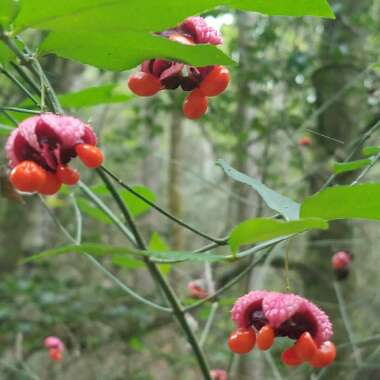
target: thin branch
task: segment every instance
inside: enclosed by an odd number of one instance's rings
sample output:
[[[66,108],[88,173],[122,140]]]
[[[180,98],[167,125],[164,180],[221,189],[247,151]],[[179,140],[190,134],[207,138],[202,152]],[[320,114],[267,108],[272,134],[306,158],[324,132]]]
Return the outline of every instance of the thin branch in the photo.
[[[130,288],[115,276],[107,269],[95,259],[92,255],[85,253],[85,257],[99,270],[105,274],[108,278],[125,292],[133,298],[140,302],[144,304],[160,311],[169,312],[170,314],[171,309],[157,304],[141,296]],[[67,229],[63,225],[46,204],[42,197],[40,197],[41,202],[51,218],[64,234],[69,241],[76,244],[80,244],[81,240],[81,231],[82,229],[81,224],[82,224],[80,211],[76,203],[75,199],[73,199],[73,203],[75,211],[77,223],[77,236],[75,240]]]
[[[219,304],[216,302],[214,302],[211,307],[211,308],[206,324],[201,336],[199,343],[200,347],[203,347],[211,330],[212,325],[214,321]]]
[[[18,86],[25,95],[32,100],[33,103],[38,106],[39,104],[39,102],[29,90],[25,87],[23,83],[19,81],[19,79],[12,74],[3,67],[0,67],[0,72],[2,73],[9,79]]]
[[[367,132],[362,135],[354,145],[351,151],[343,162],[347,162],[351,160],[355,154],[359,151],[364,144],[380,126],[380,120],[378,120]],[[319,191],[323,190],[329,186],[336,177],[338,175],[334,173],[328,178]]]
[[[156,265],[150,261],[149,257],[145,257],[144,261],[155,280],[157,281],[171,306],[172,310],[188,341],[191,346],[205,380],[212,380],[211,377],[209,367],[202,349],[186,319],[184,311],[178,299],[170,285],[166,280]],[[97,172],[107,187],[110,191],[116,202],[126,218],[126,222],[134,234],[137,248],[142,250],[146,250],[146,246],[126,206],[122,201],[119,194],[112,184],[103,174],[99,169]]]
[[[3,113],[3,114],[10,122],[16,126],[18,126],[18,122],[14,117],[4,110],[0,109],[0,112]]]
[[[235,277],[219,289],[213,294],[204,299],[186,307],[184,310],[185,312],[189,312],[198,308],[207,302],[216,300],[219,296],[238,282],[246,275],[250,272],[252,268],[256,266],[265,256],[268,253],[274,248],[270,248],[270,249],[263,253],[258,257],[253,260],[246,268]]]
[[[35,115],[39,115],[41,112],[39,111],[27,109],[15,107],[10,107],[0,106],[0,110],[5,111],[20,113],[31,114]]]
[[[105,203],[90,190],[85,184],[80,181],[78,185],[81,191],[100,209],[107,214],[107,215],[119,229],[128,240],[134,245],[136,244],[135,238],[131,232],[114,214]]]
[[[356,364],[359,367],[362,363],[362,359],[359,348],[356,346],[354,337],[353,333],[353,329],[350,320],[348,316],[343,297],[339,284],[335,281],[333,285],[336,296],[338,302],[339,308],[341,315],[349,340],[351,344]]]
[[[351,184],[351,186],[353,186],[359,183],[361,179],[363,179],[374,166],[380,158],[380,153],[379,153],[374,157],[372,158],[371,162],[358,176]]]
[[[103,166],[99,169],[102,170],[122,187],[153,208],[173,221],[185,228],[202,237],[219,245],[225,245],[226,242],[225,239],[215,238],[206,234],[192,226],[183,221],[149,200],[137,192],[132,188],[126,184],[109,170]]]

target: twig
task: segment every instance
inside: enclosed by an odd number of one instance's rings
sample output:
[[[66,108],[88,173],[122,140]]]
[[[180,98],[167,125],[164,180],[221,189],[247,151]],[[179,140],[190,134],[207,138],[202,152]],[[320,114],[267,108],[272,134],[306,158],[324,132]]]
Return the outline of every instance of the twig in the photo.
[[[376,156],[371,159],[371,163],[368,165],[366,167],[351,184],[351,186],[353,186],[359,183],[362,178],[364,178],[364,176],[368,174],[368,173],[374,166],[380,158],[380,154],[379,152]]]
[[[242,278],[251,271],[251,269],[259,263],[267,253],[268,253],[274,248],[270,248],[270,249],[263,253],[258,257],[253,260],[246,268],[235,277],[223,286],[217,290],[216,290],[214,294],[211,295],[206,298],[186,307],[184,310],[185,312],[189,312],[198,308],[204,304],[210,301],[217,299],[218,296],[227,290],[238,282]]]
[[[167,312],[171,312],[171,309],[154,303],[147,299],[141,296],[126,285],[115,276],[107,269],[95,259],[92,255],[85,253],[85,257],[87,257],[94,266],[102,272],[109,278],[119,287],[133,298],[140,302],[158,310]],[[53,213],[44,201],[42,197],[40,197],[41,202],[54,222],[60,229],[64,234],[68,240],[76,244],[80,244],[81,238],[82,223],[80,211],[76,203],[75,199],[73,199],[73,203],[75,211],[77,224],[77,232],[75,240],[72,236]]]
[[[351,160],[351,159],[372,135],[380,126],[380,120],[378,120],[368,131],[361,136],[353,147],[351,151],[348,155],[343,162],[347,162]],[[337,175],[337,174],[333,173],[326,181],[321,188],[320,191],[323,190],[328,187],[333,180],[334,180]]]
[[[38,106],[39,104],[38,100],[34,97],[34,96],[17,78],[3,67],[0,67],[0,72],[2,73],[9,79],[18,86],[25,95],[32,100],[33,103]]]
[[[0,109],[3,111],[7,111],[20,113],[31,114],[38,115],[42,112],[39,111],[27,109],[15,107],[10,107],[0,106]]]
[[[168,301],[172,308],[173,313],[187,338],[188,341],[191,346],[205,380],[212,380],[211,377],[209,367],[202,349],[186,319],[185,312],[173,290],[161,273],[156,264],[150,261],[149,257],[145,257],[144,260],[153,277],[160,286]],[[111,193],[126,219],[126,222],[133,232],[136,241],[135,246],[142,250],[146,250],[146,245],[140,234],[138,229],[133,220],[126,205],[122,201],[119,194],[107,177],[100,174],[103,174],[99,169],[98,172],[99,175]]]
[[[211,309],[205,326],[200,339],[199,343],[200,347],[203,347],[211,330],[212,325],[214,321],[219,304],[216,302],[215,302],[211,305]]]
[[[99,169],[102,170],[122,187],[153,208],[173,221],[185,228],[202,237],[219,245],[225,245],[226,241],[223,239],[215,238],[204,233],[194,227],[191,226],[154,203],[149,200],[137,192],[132,188],[115,175],[109,170],[103,166]]]
[[[349,340],[351,344],[356,364],[359,367],[362,363],[362,358],[359,350],[355,343],[355,341],[353,333],[353,329],[347,313],[344,301],[339,284],[335,281],[333,285],[337,299],[344,326],[346,330]]]

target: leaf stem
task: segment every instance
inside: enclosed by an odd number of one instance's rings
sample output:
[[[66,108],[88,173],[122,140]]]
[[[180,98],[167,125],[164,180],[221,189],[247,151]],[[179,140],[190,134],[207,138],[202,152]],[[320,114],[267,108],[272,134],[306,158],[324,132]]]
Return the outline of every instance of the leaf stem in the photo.
[[[344,163],[350,161],[351,159],[372,135],[380,126],[380,120],[378,120],[373,126],[369,128],[367,132],[362,135],[358,140],[351,151],[343,162]],[[319,191],[321,191],[328,187],[336,177],[337,174],[334,173],[330,175],[330,176],[323,185]]]
[[[0,106],[0,110],[5,111],[21,113],[30,114],[39,115],[40,113],[40,111],[33,110],[21,108],[15,107],[10,107]]]
[[[345,328],[351,345],[355,360],[357,366],[359,367],[362,363],[362,359],[360,351],[355,343],[352,326],[348,316],[343,297],[339,284],[335,281],[333,284],[334,289],[338,303],[339,308],[343,322]]]
[[[191,305],[187,306],[184,310],[185,312],[189,312],[198,308],[204,304],[210,301],[216,300],[219,295],[223,293],[234,285],[238,282],[256,266],[265,256],[265,254],[269,253],[274,247],[272,247],[258,257],[253,260],[246,268],[222,287],[215,291],[215,293]]]
[[[104,274],[114,283],[126,293],[133,298],[140,302],[157,310],[171,313],[171,309],[160,305],[153,302],[141,296],[133,290],[120,280],[90,254],[84,253],[85,257],[99,270]],[[68,240],[78,245],[81,243],[82,225],[81,214],[74,197],[73,198],[73,202],[77,223],[77,232],[75,240],[66,228],[65,228],[59,220],[53,213],[45,202],[42,196],[39,196],[40,199],[44,207],[53,221],[54,221],[59,228],[64,234]]]
[[[368,174],[368,173],[374,166],[380,158],[380,154],[379,152],[376,156],[371,159],[371,163],[368,165],[366,167],[358,176],[351,184],[351,186],[353,186],[359,183],[362,178]]]
[[[214,302],[211,306],[210,314],[209,315],[205,326],[200,339],[199,343],[200,347],[203,347],[211,330],[212,325],[214,321],[218,307],[219,306],[218,302]]]
[[[173,221],[185,228],[202,237],[219,245],[226,245],[226,240],[224,239],[215,238],[206,234],[202,232],[196,228],[191,226],[154,203],[135,191],[135,190],[125,183],[119,178],[109,170],[103,166],[99,169],[102,170],[122,187],[153,208]]]
[[[20,82],[18,78],[17,78],[3,67],[0,67],[0,72],[2,73],[9,79],[18,86],[25,95],[32,100],[32,101],[35,105],[39,105],[39,103],[38,101],[30,91]]]

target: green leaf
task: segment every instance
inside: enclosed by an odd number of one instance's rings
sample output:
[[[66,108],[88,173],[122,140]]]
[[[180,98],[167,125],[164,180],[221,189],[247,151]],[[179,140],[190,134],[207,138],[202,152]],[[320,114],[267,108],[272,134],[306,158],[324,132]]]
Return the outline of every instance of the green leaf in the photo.
[[[325,220],[317,218],[304,219],[293,221],[283,221],[266,218],[255,219],[247,220],[236,226],[231,232],[229,239],[229,244],[232,251],[235,254],[242,245],[251,244],[272,239],[306,231],[312,229],[328,229],[328,224]]]
[[[271,0],[230,0],[228,3],[238,9],[257,12],[269,15],[298,16],[305,16],[307,15],[331,18],[335,18],[334,14],[327,1],[323,0]]]
[[[148,249],[152,251],[164,252],[169,250],[169,246],[168,245],[160,235],[156,232],[154,232],[152,236],[148,245]]]
[[[125,256],[116,256],[112,258],[112,263],[115,265],[123,267],[123,269],[139,269],[145,267],[145,264],[140,260]]]
[[[168,245],[164,239],[156,232],[154,232],[149,242],[148,246],[148,250],[152,251],[163,252],[168,251],[170,250]],[[160,264],[159,267],[162,273],[166,275],[170,273],[171,269],[171,265],[169,264]]]
[[[87,107],[91,107],[103,104],[121,103],[130,101],[136,97],[129,92],[130,91],[125,91],[119,86],[115,84],[109,84],[100,86],[88,88],[76,92],[63,94],[58,97],[60,102],[63,107],[68,108],[72,108],[77,109]]]
[[[103,244],[84,243],[80,245],[68,245],[48,250],[30,257],[22,261],[24,263],[30,262],[70,253],[84,254],[85,253],[98,256],[112,256],[114,261],[117,261],[118,265],[123,265],[123,255],[131,255],[135,257],[150,257],[161,261],[176,262],[192,261],[195,262],[213,262],[226,260],[226,257],[208,253],[197,253],[182,251],[159,252],[139,250],[127,247],[119,247]]]
[[[142,215],[148,211],[152,207],[126,190],[122,190],[118,192],[127,206],[132,215],[135,217]],[[156,195],[149,188],[140,185],[132,186],[132,189],[145,198],[153,203],[156,201]],[[109,191],[105,185],[97,185],[90,188],[94,193],[100,196],[105,196],[110,195]]]
[[[371,159],[362,159],[360,160],[353,161],[349,162],[336,163],[335,162],[333,167],[336,174],[352,171],[359,169],[368,165],[371,163]]]
[[[321,218],[326,220],[347,219],[355,219],[380,220],[380,183],[372,184],[363,184],[352,186],[339,186],[327,189],[311,196],[305,199],[301,206],[301,218]]]
[[[227,175],[236,181],[247,184],[257,191],[263,199],[269,208],[278,212],[282,215],[288,220],[292,220],[299,219],[299,214],[300,204],[272,190],[263,184],[259,181],[244,174],[234,169],[230,166],[223,160],[218,160],[217,164],[221,166]]]
[[[157,58],[172,60],[176,60],[196,66],[205,66],[214,64],[227,65],[235,64],[232,60],[220,50],[216,47],[212,45],[201,45],[191,46],[178,43],[159,36],[132,31],[128,32],[91,32],[91,39],[88,32],[73,31],[69,33],[61,32],[50,33],[40,48],[42,54],[54,53],[62,57],[98,67],[99,68],[120,71],[130,69],[138,65],[143,61],[148,59]]]
[[[112,224],[112,220],[107,216],[108,215],[98,208],[94,207],[89,201],[84,198],[80,197],[77,197],[77,203],[79,208],[83,213],[92,218],[105,224]]]
[[[143,352],[144,350],[144,345],[142,341],[139,337],[131,337],[133,338],[129,339],[127,343],[129,347],[133,349],[135,351],[139,352]]]
[[[80,31],[118,31],[129,30],[151,32],[161,31],[176,25],[187,17],[204,12],[220,5],[229,5],[237,9],[249,10],[271,15],[303,16],[308,15],[327,17],[333,17],[333,14],[326,0],[221,0],[205,0],[189,1],[167,0],[163,1],[151,0],[70,0],[60,1],[38,0],[23,0],[21,10],[15,22],[15,27],[17,32],[27,28],[32,28],[55,31],[75,30]]]
[[[120,191],[120,195],[134,217],[137,217],[146,213],[152,207],[126,190]],[[153,203],[156,201],[156,196],[148,187],[142,186],[137,185],[132,187],[134,191],[135,191],[142,196],[148,200]]]
[[[9,134],[15,129],[11,127],[6,125],[0,124],[0,135],[1,137],[5,137],[9,135]]]
[[[4,27],[5,28],[13,21],[18,13],[19,9],[19,2],[14,0],[0,0],[0,25]]]
[[[0,42],[0,62],[1,64],[5,64],[15,59],[15,57],[14,53],[10,50],[8,48],[1,40]]]
[[[15,24],[16,33],[28,28],[47,30],[51,32],[43,44],[42,53],[54,53],[64,57],[101,68],[119,71],[132,68],[146,59],[155,58],[174,59],[197,66],[205,66],[213,64],[229,65],[234,62],[214,46],[185,46],[151,34],[173,27],[189,16],[203,12],[221,5],[229,5],[234,8],[255,11],[271,15],[275,14],[300,16],[309,15],[332,17],[332,12],[325,0],[260,0],[256,1],[240,0],[207,0],[189,1],[167,0],[163,2],[155,0],[69,0],[52,2],[47,0],[24,0]]]
[[[380,147],[376,146],[368,146],[363,148],[362,152],[364,156],[372,156],[380,153]]]

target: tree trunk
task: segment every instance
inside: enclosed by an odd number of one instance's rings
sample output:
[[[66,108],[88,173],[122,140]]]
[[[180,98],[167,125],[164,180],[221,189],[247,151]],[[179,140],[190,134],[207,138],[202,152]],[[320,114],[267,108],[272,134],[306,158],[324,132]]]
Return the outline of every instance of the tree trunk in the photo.
[[[319,53],[321,66],[313,75],[313,82],[317,97],[317,104],[318,108],[332,99],[348,84],[352,84],[349,90],[345,91],[319,115],[316,128],[318,133],[344,141],[346,145],[341,145],[332,140],[319,136],[313,148],[314,156],[314,162],[327,162],[330,157],[337,161],[342,160],[348,152],[342,150],[348,146],[352,139],[367,123],[368,118],[367,94],[362,80],[352,81],[367,67],[365,46],[366,32],[353,23],[357,15],[368,13],[372,0],[357,1],[353,0],[344,0],[331,4],[337,6],[338,11],[336,20],[328,20],[323,23],[324,29]],[[342,221],[331,223],[329,231],[313,233],[310,237],[307,253],[307,263],[318,270],[322,274],[318,282],[306,278],[304,282],[305,292],[309,298],[325,302],[338,302],[333,285],[333,277],[330,258],[332,254],[338,250],[350,249],[350,246],[338,243],[340,239],[346,239],[353,236],[353,228],[351,223]],[[334,341],[338,344],[348,339],[338,307],[327,311],[334,323]],[[311,193],[318,192],[329,174],[329,169],[327,164],[324,170],[311,177],[309,182]],[[352,276],[343,286],[345,302],[347,302],[354,289]],[[329,371],[329,378],[341,378],[339,367],[332,367]],[[352,174],[339,176],[339,182],[350,183],[352,179]],[[321,240],[326,240],[326,244],[317,244]]]

